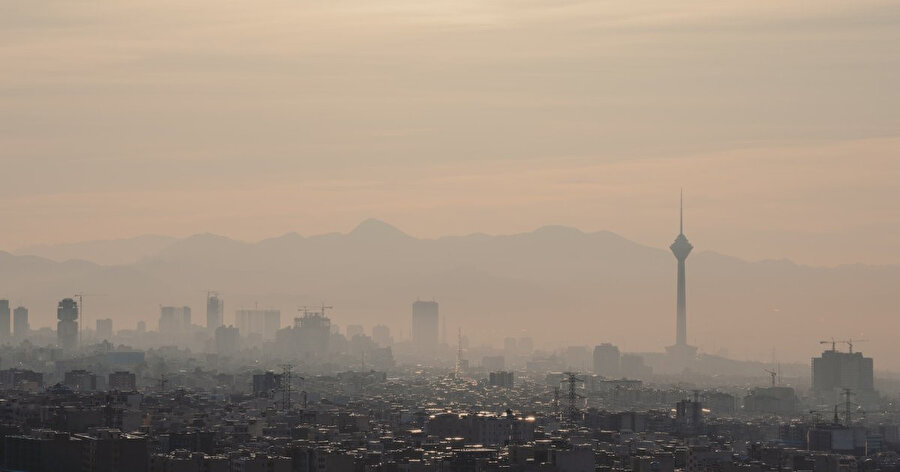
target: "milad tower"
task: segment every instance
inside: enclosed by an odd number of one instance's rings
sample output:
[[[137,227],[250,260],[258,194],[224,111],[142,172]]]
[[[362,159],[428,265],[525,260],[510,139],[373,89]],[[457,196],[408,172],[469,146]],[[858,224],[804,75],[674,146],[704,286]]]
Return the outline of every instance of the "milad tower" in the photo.
[[[686,287],[685,262],[693,248],[683,231],[683,192],[680,204],[680,232],[670,247],[677,260],[676,318],[676,341],[674,345],[667,347],[668,354],[677,360],[686,362],[696,357],[697,348],[687,344],[686,307]]]

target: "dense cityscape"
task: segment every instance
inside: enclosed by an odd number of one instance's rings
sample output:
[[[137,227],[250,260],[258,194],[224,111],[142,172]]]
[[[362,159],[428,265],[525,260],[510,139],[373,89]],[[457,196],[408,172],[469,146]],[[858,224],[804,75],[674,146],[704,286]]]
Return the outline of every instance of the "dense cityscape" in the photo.
[[[224,297],[212,290],[206,295],[205,322],[198,323],[188,306],[161,306],[156,330],[141,320],[134,329],[115,329],[114,319],[98,319],[93,330],[80,325],[84,294],[63,298],[58,304],[56,329],[29,329],[29,310],[0,299],[0,388],[0,433],[3,470],[49,471],[260,472],[466,471],[663,472],[796,471],[841,472],[900,470],[900,418],[896,392],[877,392],[873,359],[860,352],[853,339],[797,340],[824,349],[808,366],[736,361],[701,353],[687,342],[686,260],[693,248],[682,227],[671,249],[676,259],[675,343],[657,353],[630,353],[601,338],[596,345],[542,351],[534,338],[509,336],[496,345],[471,345],[463,329],[448,334],[437,300],[412,301],[409,339],[395,339],[386,324],[338,326],[340,308],[325,305],[301,307],[296,317],[284,323],[279,309],[239,309],[227,316]]]

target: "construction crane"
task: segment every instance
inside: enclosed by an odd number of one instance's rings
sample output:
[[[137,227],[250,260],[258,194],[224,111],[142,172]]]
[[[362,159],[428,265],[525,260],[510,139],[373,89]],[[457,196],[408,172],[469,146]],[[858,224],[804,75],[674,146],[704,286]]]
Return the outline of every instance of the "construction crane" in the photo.
[[[820,341],[820,344],[831,344],[831,351],[836,351],[836,344],[846,344],[848,347],[849,353],[853,353],[853,347],[855,343],[866,342],[869,340],[861,339],[854,340],[853,338],[845,340],[836,340],[832,337],[830,340]]]
[[[820,344],[831,344],[831,351],[836,351],[836,344],[840,341],[836,341],[833,337],[829,340],[824,340],[820,341]]]
[[[326,313],[326,310],[333,309],[335,308],[332,306],[326,306],[323,302],[320,306],[316,306],[304,305],[299,307],[297,310],[303,312],[304,315],[308,315],[310,313],[315,313],[317,312],[311,310],[317,309],[321,310],[317,313],[319,314],[324,317]]]
[[[777,372],[775,371],[771,371],[766,369],[762,369],[766,372],[771,376],[772,387],[776,387],[776,382]]]
[[[78,333],[79,337],[78,341],[78,345],[82,347],[82,339],[84,327],[86,323],[85,313],[83,299],[84,297],[101,296],[106,296],[106,294],[93,294],[80,292],[73,295],[73,298],[78,298],[78,309],[80,321],[78,328],[79,328]]]
[[[853,349],[854,343],[866,342],[869,341],[864,339],[860,340],[853,340],[852,338],[845,341],[840,341],[840,342],[848,345],[849,353],[853,354]]]

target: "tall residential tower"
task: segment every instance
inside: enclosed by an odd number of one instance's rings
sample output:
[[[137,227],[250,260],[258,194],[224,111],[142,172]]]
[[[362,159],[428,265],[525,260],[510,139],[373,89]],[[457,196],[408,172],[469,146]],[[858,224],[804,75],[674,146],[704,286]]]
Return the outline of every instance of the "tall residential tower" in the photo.
[[[65,298],[59,302],[57,313],[58,321],[57,329],[58,345],[65,352],[70,353],[76,349],[78,344],[78,318],[79,312],[77,302],[71,298]]]
[[[418,300],[412,304],[412,322],[411,337],[414,345],[420,354],[427,353],[433,353],[438,344],[439,338],[439,306],[437,302],[433,301],[422,301]]]

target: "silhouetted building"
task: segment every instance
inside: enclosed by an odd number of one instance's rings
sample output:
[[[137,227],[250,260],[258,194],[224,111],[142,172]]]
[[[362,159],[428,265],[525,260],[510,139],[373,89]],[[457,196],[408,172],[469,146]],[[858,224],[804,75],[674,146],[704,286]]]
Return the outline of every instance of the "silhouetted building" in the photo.
[[[564,358],[566,367],[571,370],[582,371],[587,371],[591,368],[592,362],[592,356],[587,346],[568,346],[564,352]]]
[[[850,389],[854,392],[863,394],[874,391],[873,359],[865,357],[860,352],[842,352],[832,349],[823,352],[820,357],[812,359],[812,388],[814,393],[822,395],[829,395],[834,394],[836,390]]]
[[[297,355],[301,357],[320,357],[328,355],[332,332],[331,320],[321,312],[304,310],[303,316],[294,319],[294,326],[277,331],[276,345],[279,345],[281,349],[292,355]]]
[[[237,328],[230,326],[219,326],[215,332],[215,343],[216,353],[223,355],[233,354],[239,350],[240,334]]]
[[[235,312],[235,326],[243,336],[258,335],[266,340],[270,340],[274,339],[278,330],[281,326],[281,314],[279,310],[265,309],[242,309]]]
[[[43,374],[29,370],[23,369],[13,369],[0,370],[0,387],[7,389],[13,389],[34,390],[43,387]]]
[[[620,354],[618,347],[609,343],[605,343],[595,346],[593,353],[593,370],[595,374],[610,378],[616,378],[621,375]]]
[[[123,392],[131,392],[136,390],[136,378],[135,374],[127,371],[119,371],[108,374],[108,389]]]
[[[4,470],[13,470],[35,472],[59,472],[77,470],[82,462],[82,441],[74,438],[69,434],[55,431],[34,429],[27,435],[7,436],[4,441]]]
[[[73,390],[82,392],[93,391],[97,390],[97,379],[96,375],[85,370],[74,370],[65,373],[63,384]]]
[[[4,341],[10,339],[11,335],[11,314],[10,305],[8,300],[0,300],[0,340]]]
[[[697,432],[702,426],[702,403],[696,400],[681,400],[676,405],[676,425],[683,431]]]
[[[364,329],[362,325],[355,324],[346,326],[346,336],[348,340],[353,338],[355,336],[364,335]]]
[[[78,341],[78,304],[71,298],[67,298],[60,301],[58,305],[57,315],[58,319],[57,332],[58,345],[66,352],[74,351],[77,347]]]
[[[81,443],[82,459],[82,471],[99,472],[147,472],[149,467],[148,442],[146,436],[126,434],[116,429],[103,428],[94,430],[89,433],[76,435],[73,437]]]
[[[676,341],[674,345],[667,348],[668,353],[680,361],[686,361],[696,357],[697,348],[687,344],[686,296],[686,283],[685,262],[693,248],[683,232],[683,202],[680,211],[680,231],[670,248],[677,260],[676,318]]]
[[[383,347],[388,347],[392,345],[392,341],[390,333],[390,329],[384,325],[377,325],[372,328],[372,339],[378,346]]]
[[[191,328],[191,308],[186,306],[181,307],[169,306],[162,306],[160,309],[160,314],[158,330],[162,335],[173,337],[179,336]]]
[[[15,338],[22,339],[28,336],[30,329],[28,317],[28,309],[22,306],[18,306],[13,313],[13,325]]]
[[[795,414],[798,409],[798,399],[793,388],[787,387],[774,386],[770,387],[757,388],[744,398],[744,411],[751,413],[759,413],[785,415]]]
[[[96,322],[96,335],[98,339],[103,340],[108,340],[112,338],[113,332],[113,323],[112,319],[106,318],[108,319],[98,319]]]
[[[224,319],[224,302],[219,297],[217,292],[210,292],[207,297],[206,318],[206,324],[207,328],[210,332],[214,332],[218,327],[222,326]]]
[[[508,371],[498,371],[496,372],[489,372],[489,385],[493,386],[497,386],[507,388],[513,388],[515,380],[515,376],[514,372]]]
[[[279,329],[281,329],[281,314],[279,310],[270,310],[272,309],[263,311],[263,330],[262,334],[264,340],[274,340]]]
[[[266,397],[271,396],[276,389],[280,388],[282,375],[270,371],[260,374],[253,374],[253,392],[254,396],[261,396]]]
[[[646,365],[645,361],[643,356],[636,354],[623,354],[620,359],[620,367],[622,376],[634,379],[647,379],[652,376],[653,370],[650,366]]]
[[[438,344],[439,336],[439,306],[437,302],[433,301],[415,301],[412,306],[412,341],[420,353],[429,353],[434,351]]]

